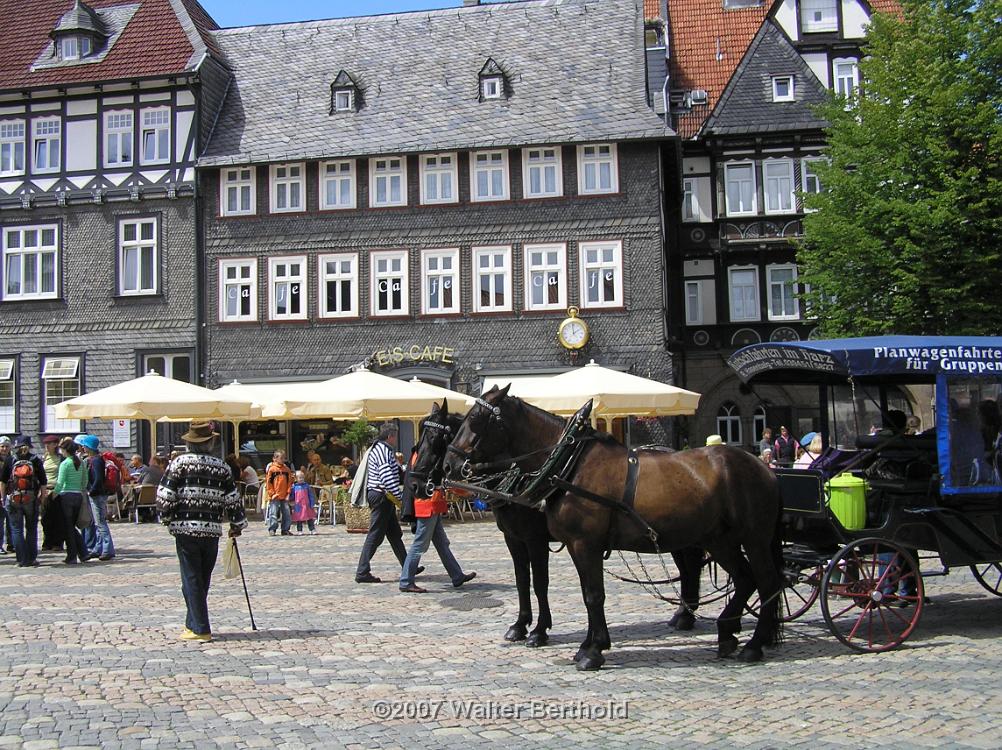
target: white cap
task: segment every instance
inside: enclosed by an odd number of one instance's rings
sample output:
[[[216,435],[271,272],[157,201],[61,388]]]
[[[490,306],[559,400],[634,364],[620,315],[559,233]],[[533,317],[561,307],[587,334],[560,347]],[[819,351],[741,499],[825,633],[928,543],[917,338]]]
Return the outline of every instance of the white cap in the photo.
[[[10,445],[12,441],[11,440],[8,436],[4,435],[5,436],[0,436],[0,445]]]

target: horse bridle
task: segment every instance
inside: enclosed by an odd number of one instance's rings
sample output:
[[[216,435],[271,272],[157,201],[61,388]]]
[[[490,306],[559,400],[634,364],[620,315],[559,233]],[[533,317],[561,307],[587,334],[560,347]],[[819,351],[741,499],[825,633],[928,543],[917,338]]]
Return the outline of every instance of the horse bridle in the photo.
[[[474,465],[470,463],[483,437],[480,433],[475,433],[475,438],[471,443],[470,451],[465,451],[458,448],[451,443],[447,448],[447,452],[462,458],[464,462],[459,470],[464,479],[470,479],[474,474]],[[475,401],[475,406],[479,407],[488,412],[488,425],[496,420],[500,425],[502,421],[500,406],[491,404],[479,396]]]
[[[431,432],[430,440],[434,441],[444,434],[447,440],[452,433],[452,429],[449,425],[440,423],[428,419],[421,424],[422,436],[427,431]],[[426,476],[426,480],[425,487],[426,495],[430,497],[436,488],[434,477],[435,470],[434,469],[426,475],[422,472],[411,471],[411,475],[419,481]],[[438,464],[441,464],[442,459],[439,459]]]

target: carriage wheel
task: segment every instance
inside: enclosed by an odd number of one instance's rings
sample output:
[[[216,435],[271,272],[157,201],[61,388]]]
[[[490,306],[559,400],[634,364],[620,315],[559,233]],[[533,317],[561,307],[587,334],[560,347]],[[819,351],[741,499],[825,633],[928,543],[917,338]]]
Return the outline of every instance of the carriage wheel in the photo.
[[[821,606],[823,615],[832,633],[841,641],[854,650],[865,652],[879,652],[897,648],[911,635],[920,620],[924,599],[924,585],[916,563],[910,553],[895,543],[874,538],[867,538],[846,545],[831,561],[823,577]],[[898,594],[902,583],[915,593]]]
[[[1002,596],[1002,564],[998,563],[984,563],[982,564],[971,564],[970,569],[976,580],[988,591],[997,596]]]
[[[824,569],[822,565],[800,569],[784,565],[782,572],[782,588],[780,592],[780,621],[784,622],[790,622],[802,616],[812,607],[819,595]],[[746,611],[758,618],[760,607],[760,599],[757,594],[746,606]]]

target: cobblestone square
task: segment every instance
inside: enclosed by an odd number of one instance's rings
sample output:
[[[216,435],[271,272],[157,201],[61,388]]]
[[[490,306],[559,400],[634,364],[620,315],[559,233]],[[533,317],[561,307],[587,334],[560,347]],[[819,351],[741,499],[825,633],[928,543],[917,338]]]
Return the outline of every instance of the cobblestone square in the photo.
[[[555,624],[548,647],[535,650],[502,641],[502,634],[518,613],[513,577],[503,538],[491,520],[449,523],[452,546],[465,569],[479,572],[476,581],[454,590],[432,549],[424,558],[426,595],[398,594],[396,561],[385,543],[372,563],[383,584],[354,584],[353,572],[363,537],[323,525],[318,536],[269,538],[261,523],[252,523],[240,544],[258,630],[252,632],[239,579],[224,580],[218,563],[209,602],[215,639],[210,645],[179,641],[184,613],[173,541],[159,524],[113,524],[118,556],[113,562],[64,567],[61,554],[44,552],[40,569],[20,570],[10,554],[0,559],[0,748],[100,747],[151,748],[339,747],[358,748],[499,746],[503,747],[999,747],[1002,601],[985,592],[966,569],[926,581],[930,603],[917,632],[901,650],[883,655],[853,655],[826,630],[818,606],[786,630],[786,642],[758,666],[715,658],[715,627],[702,619],[693,633],[673,633],[664,625],[672,609],[635,586],[607,578],[607,610],[613,642],[606,667],[596,673],[578,673],[571,659],[587,627],[576,575],[566,551],[551,556],[551,603]],[[625,574],[623,562],[614,554],[606,568]]]

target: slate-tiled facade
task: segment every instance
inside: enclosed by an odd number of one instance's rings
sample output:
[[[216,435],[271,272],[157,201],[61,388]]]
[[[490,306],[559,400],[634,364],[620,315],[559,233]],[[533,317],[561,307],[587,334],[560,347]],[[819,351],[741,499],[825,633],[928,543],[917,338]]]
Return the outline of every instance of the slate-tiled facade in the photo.
[[[205,199],[205,247],[207,275],[207,372],[209,383],[328,377],[364,361],[389,374],[420,372],[444,385],[477,392],[484,376],[499,373],[529,375],[560,370],[592,359],[671,383],[673,373],[664,348],[665,227],[662,218],[662,180],[673,133],[648,105],[644,51],[643,7],[631,1],[534,0],[417,13],[221,31],[216,37],[234,72],[234,83],[199,167],[201,192]],[[567,305],[576,305],[591,328],[591,342],[575,356],[560,346],[555,333],[568,310],[526,311],[523,249],[526,243],[567,243]],[[605,240],[622,243],[622,303],[607,309],[588,309],[580,299],[579,243]],[[321,319],[317,311],[318,255],[333,252],[358,253],[360,294],[358,317],[342,320]],[[480,314],[474,311],[471,247],[497,245],[512,248],[513,310]],[[307,256],[307,320],[269,321],[268,259],[285,253]],[[422,312],[421,251],[442,248],[459,249],[459,312],[433,316]],[[409,300],[407,312],[387,319],[371,314],[370,254],[386,250],[407,251]],[[219,262],[232,257],[257,260],[256,319],[230,324],[219,319]],[[523,196],[522,153],[525,147],[555,146],[562,154],[563,195],[529,200]],[[459,159],[456,204],[420,205],[419,162],[421,154],[451,152]],[[480,203],[471,199],[469,158],[475,149],[507,152],[510,199]],[[373,156],[403,156],[407,163],[407,206],[394,208],[370,208],[368,169]],[[616,151],[618,190],[602,195],[578,195],[578,146],[611,143]],[[318,193],[318,161],[336,158],[356,160],[355,209],[321,211]],[[220,166],[256,165],[256,204],[253,216],[224,216],[218,205]],[[269,211],[269,165],[304,162],[307,205],[302,213],[276,214]],[[452,362],[379,364],[379,350],[439,345],[453,350]],[[355,112],[330,112],[330,85],[342,70],[360,83],[363,105]],[[505,72],[507,96],[498,102],[478,98],[478,74],[490,57]]]
[[[820,16],[808,15],[807,4],[787,0],[758,3],[741,0],[668,0],[668,24],[675,43],[670,68],[674,93],[672,120],[682,139],[680,170],[670,203],[670,294],[671,348],[679,383],[703,394],[698,414],[686,425],[690,442],[701,445],[707,434],[720,433],[728,441],[755,450],[763,426],[787,425],[796,436],[816,428],[816,392],[774,386],[744,388],[724,362],[732,350],[755,341],[806,338],[815,327],[797,295],[795,239],[800,236],[804,193],[817,188],[809,165],[824,156],[824,122],[815,108],[846,85],[859,86],[857,62],[867,19],[874,10],[893,11],[897,4],[890,0],[875,7],[863,2],[815,3],[811,6]],[[696,104],[692,92],[706,91],[706,104]],[[792,96],[784,87],[785,78],[793,87]]]
[[[95,0],[75,9],[73,0],[40,0],[27,3],[0,0],[0,35],[6,55],[0,70],[0,124],[24,129],[22,140],[8,140],[8,156],[17,149],[21,158],[4,162],[0,182],[0,361],[13,361],[9,379],[0,383],[0,434],[24,433],[36,440],[44,432],[76,434],[82,426],[111,446],[112,424],[94,419],[83,425],[45,421],[45,361],[76,359],[75,373],[52,389],[88,392],[138,376],[157,354],[156,367],[173,362],[176,374],[196,379],[198,248],[194,160],[225,91],[228,73],[222,60],[214,57],[210,32],[217,27],[195,0],[135,0],[124,15],[114,0]],[[99,19],[128,19],[123,29],[116,29],[113,43],[91,59],[61,60],[53,56],[49,33],[68,12]],[[16,256],[28,227],[42,227],[54,240],[54,288],[36,295]],[[153,263],[140,262],[151,275],[124,269],[126,224],[142,221],[152,230]],[[131,159],[108,163],[111,115],[128,117],[129,129],[116,139],[116,148],[131,151]],[[52,122],[54,165],[43,165],[35,137],[37,122]],[[146,113],[155,113],[168,133],[152,149],[143,133]],[[135,423],[118,451],[150,450]],[[37,65],[40,51],[58,65]]]

